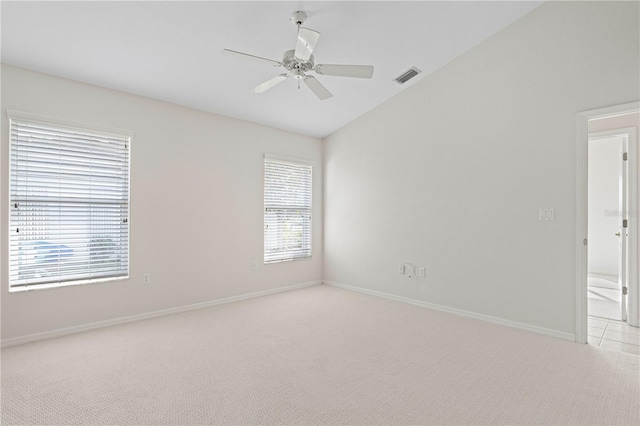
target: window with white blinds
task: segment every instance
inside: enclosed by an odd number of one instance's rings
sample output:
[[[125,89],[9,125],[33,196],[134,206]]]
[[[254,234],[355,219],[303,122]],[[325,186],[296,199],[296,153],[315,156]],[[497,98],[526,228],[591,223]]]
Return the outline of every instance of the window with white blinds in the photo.
[[[264,263],[269,263],[310,258],[312,253],[311,246],[312,229],[311,225],[312,191],[312,165],[266,156],[264,166],[265,173],[264,188]]]
[[[127,277],[129,273],[129,169],[130,137],[114,135],[10,117],[10,221],[9,244],[9,282],[11,290],[65,285]]]

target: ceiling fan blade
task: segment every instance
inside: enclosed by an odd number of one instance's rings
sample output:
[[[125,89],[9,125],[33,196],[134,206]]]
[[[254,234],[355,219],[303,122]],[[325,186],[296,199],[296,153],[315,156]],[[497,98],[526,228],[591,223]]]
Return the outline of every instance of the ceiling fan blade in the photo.
[[[299,27],[298,31],[296,47],[294,55],[296,59],[303,61],[308,61],[317,43],[321,33],[303,27]]]
[[[257,62],[268,63],[274,66],[281,66],[282,62],[277,61],[257,56],[236,51],[228,49],[223,49],[222,54],[226,56],[238,57],[244,59],[252,60]]]
[[[361,78],[372,78],[374,69],[374,67],[370,65],[345,65],[323,64],[319,64],[314,67],[314,71],[322,75],[326,75]]]
[[[260,84],[251,90],[254,92],[257,93],[262,93],[267,90],[279,83],[285,80],[288,76],[288,74],[281,74],[279,75],[274,77]]]
[[[324,100],[329,98],[333,96],[317,79],[312,76],[306,76],[304,79],[305,84],[307,85],[320,100]]]

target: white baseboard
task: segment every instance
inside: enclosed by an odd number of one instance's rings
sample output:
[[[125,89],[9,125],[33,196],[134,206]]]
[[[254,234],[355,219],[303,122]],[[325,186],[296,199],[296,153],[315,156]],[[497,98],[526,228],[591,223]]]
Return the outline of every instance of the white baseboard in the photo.
[[[322,284],[322,280],[298,284],[267,290],[255,292],[197,303],[185,306],[171,308],[150,312],[80,325],[66,328],[0,340],[0,347],[3,348],[67,335],[132,322],[204,308],[248,299],[309,287]]]
[[[458,309],[414,299],[404,297],[378,291],[329,281],[323,281],[324,285],[335,287],[358,292],[406,303],[456,315],[480,320],[536,333],[574,342],[576,338],[574,334],[536,326],[524,323],[517,322],[464,310]]]

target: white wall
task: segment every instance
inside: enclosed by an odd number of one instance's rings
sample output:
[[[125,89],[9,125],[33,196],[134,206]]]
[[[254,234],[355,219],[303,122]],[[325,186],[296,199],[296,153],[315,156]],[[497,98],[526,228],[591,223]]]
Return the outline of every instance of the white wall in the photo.
[[[2,340],[100,321],[297,284],[322,280],[322,149],[320,140],[161,102],[3,65],[1,78],[2,94],[1,198],[2,270]],[[131,279],[123,281],[14,293],[8,293],[7,253],[8,199],[8,135],[7,108],[86,124],[127,129],[135,132],[132,148],[131,183]],[[267,265],[262,265],[263,233],[263,156],[265,152],[314,161],[313,260]],[[142,274],[151,272],[152,282],[150,286],[142,286]],[[251,260],[257,260],[260,266],[257,272],[251,272]]]
[[[639,100],[639,77],[638,2],[549,2],[384,104],[325,139],[324,279],[564,333],[575,333],[576,185],[576,130],[577,112]],[[404,261],[428,268],[426,278],[400,279],[397,266]],[[538,221],[538,208],[555,208],[555,221]]]
[[[632,113],[618,116],[592,120],[588,124],[588,132],[591,133],[601,132],[618,129],[636,127],[640,126],[640,113]],[[640,152],[639,157],[640,159]]]

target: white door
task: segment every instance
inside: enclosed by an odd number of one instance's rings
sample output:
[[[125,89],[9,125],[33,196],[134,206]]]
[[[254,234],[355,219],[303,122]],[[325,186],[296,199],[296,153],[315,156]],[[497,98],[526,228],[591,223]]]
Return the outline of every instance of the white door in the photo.
[[[621,321],[628,321],[630,325],[637,326],[637,305],[634,301],[638,298],[636,249],[637,243],[634,232],[637,226],[637,216],[632,213],[637,211],[637,187],[635,183],[637,176],[634,162],[635,154],[635,132],[626,129],[589,134],[588,185],[588,210],[589,214],[588,227],[589,253],[587,270],[589,315]]]
[[[621,154],[622,147],[622,135],[608,135],[604,137],[593,136],[589,140],[589,157],[588,210],[589,214],[588,231],[589,248],[588,269],[588,286],[589,312],[592,316],[622,321],[621,302],[621,282],[620,271],[621,239],[619,233],[623,208],[621,195],[626,192],[621,188],[622,181]]]

